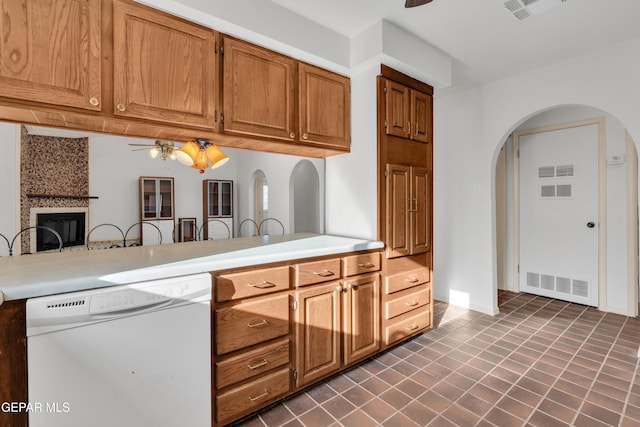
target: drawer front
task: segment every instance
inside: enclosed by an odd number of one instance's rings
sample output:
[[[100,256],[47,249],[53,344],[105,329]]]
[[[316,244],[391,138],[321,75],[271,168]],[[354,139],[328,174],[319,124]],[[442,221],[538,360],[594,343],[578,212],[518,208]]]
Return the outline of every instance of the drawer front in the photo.
[[[216,276],[215,286],[216,294],[216,301],[219,302],[245,298],[289,289],[289,269],[287,265],[280,267],[268,268],[236,273],[224,274]]]
[[[280,366],[288,364],[290,359],[289,352],[289,341],[287,337],[274,343],[255,349],[216,363],[215,367],[216,371],[216,387],[220,389],[230,385],[256,376]]]
[[[215,329],[217,355],[223,354],[288,334],[289,330],[289,295],[285,294],[269,298],[265,297],[254,301],[216,310],[215,315],[216,324]]]
[[[422,283],[427,283],[430,281],[428,268],[419,268],[411,271],[400,273],[386,277],[385,282],[385,293],[388,294],[404,290]]]
[[[378,271],[381,269],[381,255],[378,251],[374,253],[369,253],[344,257],[344,277]]]
[[[402,316],[391,322],[385,327],[384,338],[385,345],[388,345],[414,334],[429,327],[431,315],[430,310],[430,305],[419,308]]]
[[[290,388],[289,373],[289,368],[284,368],[247,384],[237,387],[217,396],[216,399],[217,418],[218,423],[223,424],[245,414],[249,413],[273,401],[279,397],[289,392]]]
[[[333,280],[339,279],[341,270],[341,259],[331,259],[329,260],[324,260],[299,264],[295,266],[295,286],[299,287],[308,285],[321,283]]]
[[[396,293],[393,298],[385,302],[385,319],[390,319],[415,309],[426,305],[430,303],[430,289],[424,284]]]

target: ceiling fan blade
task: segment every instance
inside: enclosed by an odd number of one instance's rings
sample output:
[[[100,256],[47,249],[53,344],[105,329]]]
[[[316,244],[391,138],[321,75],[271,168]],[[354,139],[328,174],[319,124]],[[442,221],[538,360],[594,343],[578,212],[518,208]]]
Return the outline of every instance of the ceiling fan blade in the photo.
[[[151,147],[147,148],[143,148],[133,149],[130,151],[140,151],[149,150]]]
[[[127,144],[130,146],[135,146],[148,147],[152,147],[156,145],[154,144],[142,144],[132,143]]]
[[[433,0],[406,0],[405,7],[406,8],[410,8],[423,5],[431,2]]]

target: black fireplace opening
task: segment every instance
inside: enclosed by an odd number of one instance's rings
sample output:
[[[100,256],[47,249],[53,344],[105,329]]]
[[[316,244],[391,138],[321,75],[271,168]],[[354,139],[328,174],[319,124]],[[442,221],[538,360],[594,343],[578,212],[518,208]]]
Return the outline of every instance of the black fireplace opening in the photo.
[[[65,213],[51,213],[37,214],[37,225],[50,228],[56,231],[62,239],[63,247],[67,247],[84,245],[85,237],[85,212],[67,212]],[[43,229],[38,228],[36,232],[37,238],[37,242],[36,251],[45,251],[59,248],[59,242],[55,234]]]

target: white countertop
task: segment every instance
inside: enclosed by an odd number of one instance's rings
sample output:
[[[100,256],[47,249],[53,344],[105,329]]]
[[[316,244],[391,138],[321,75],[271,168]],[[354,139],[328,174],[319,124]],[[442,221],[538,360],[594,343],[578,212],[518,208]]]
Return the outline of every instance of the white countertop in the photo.
[[[71,251],[7,257],[0,257],[0,302],[3,293],[5,300],[14,300],[159,279],[253,265],[380,248],[384,246],[382,242],[355,238],[307,233],[300,233],[281,236],[265,236],[135,247],[82,251]]]

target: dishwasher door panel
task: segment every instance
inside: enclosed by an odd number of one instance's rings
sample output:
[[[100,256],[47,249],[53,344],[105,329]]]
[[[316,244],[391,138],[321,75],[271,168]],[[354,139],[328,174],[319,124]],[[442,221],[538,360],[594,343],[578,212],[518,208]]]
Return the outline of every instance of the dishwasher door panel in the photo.
[[[34,410],[29,413],[30,427],[195,427],[211,425],[211,362],[210,305],[206,302],[170,308],[35,336],[28,338],[29,400]]]

